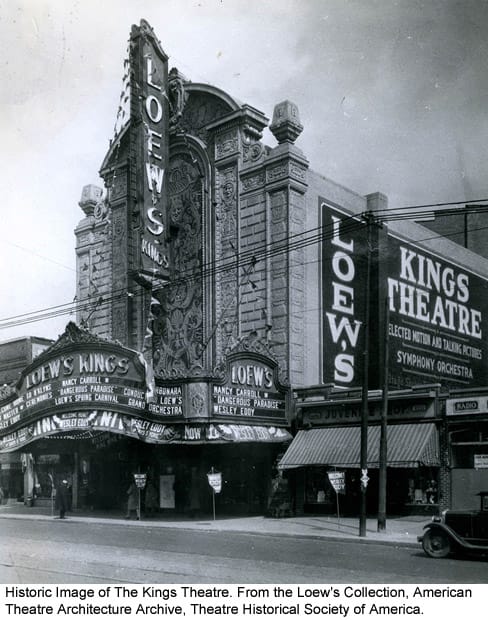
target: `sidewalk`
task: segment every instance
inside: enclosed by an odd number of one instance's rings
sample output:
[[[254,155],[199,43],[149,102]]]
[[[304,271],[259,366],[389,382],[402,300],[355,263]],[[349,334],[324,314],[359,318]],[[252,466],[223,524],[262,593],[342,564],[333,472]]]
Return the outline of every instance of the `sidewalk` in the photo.
[[[217,517],[215,522],[211,515],[204,518],[192,520],[182,516],[158,516],[127,521],[120,512],[77,510],[67,514],[67,520],[74,522],[99,523],[139,527],[160,527],[217,532],[235,532],[269,536],[285,536],[340,540],[351,542],[384,544],[419,547],[416,536],[422,533],[423,525],[431,519],[427,516],[394,517],[387,519],[386,530],[378,533],[376,519],[367,518],[366,537],[359,537],[359,518],[339,518],[332,516],[312,516],[280,518],[267,518],[262,516],[240,517]],[[0,519],[54,520],[57,513],[53,516],[50,508],[38,507],[28,507],[20,503],[0,506]]]

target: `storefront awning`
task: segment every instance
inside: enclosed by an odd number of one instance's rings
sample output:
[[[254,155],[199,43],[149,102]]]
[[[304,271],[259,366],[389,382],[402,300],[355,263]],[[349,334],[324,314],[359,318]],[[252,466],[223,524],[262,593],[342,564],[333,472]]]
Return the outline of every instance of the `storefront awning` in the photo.
[[[279,463],[279,469],[288,469],[312,465],[324,465],[348,468],[360,468],[360,447],[361,431],[360,427],[342,427],[340,428],[317,428],[299,431]],[[389,467],[440,466],[437,429],[433,423],[427,424],[404,424],[388,426],[387,441],[387,463]],[[374,468],[379,466],[380,426],[369,426],[368,431],[368,467]]]

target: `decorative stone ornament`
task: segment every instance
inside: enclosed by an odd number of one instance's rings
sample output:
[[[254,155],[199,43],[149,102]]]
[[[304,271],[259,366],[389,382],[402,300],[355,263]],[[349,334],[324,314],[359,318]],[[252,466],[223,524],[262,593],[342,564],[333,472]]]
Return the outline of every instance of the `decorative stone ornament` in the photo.
[[[172,68],[168,77],[168,98],[170,106],[170,127],[177,128],[179,125],[181,117],[188,98],[188,93],[185,89],[185,85],[186,79],[176,68]]]
[[[269,128],[279,144],[285,143],[289,143],[293,144],[303,130],[303,126],[300,122],[298,107],[288,99],[274,106],[272,122]]]
[[[100,201],[102,197],[103,191],[100,187],[91,184],[83,187],[81,198],[79,205],[87,217],[93,215],[96,206]]]

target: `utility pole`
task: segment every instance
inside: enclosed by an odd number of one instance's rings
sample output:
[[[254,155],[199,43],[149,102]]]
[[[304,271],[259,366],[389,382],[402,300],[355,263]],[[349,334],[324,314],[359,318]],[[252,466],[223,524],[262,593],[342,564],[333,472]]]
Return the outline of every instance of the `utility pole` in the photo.
[[[366,259],[367,263],[366,270],[365,299],[364,326],[363,367],[362,396],[361,429],[360,462],[361,475],[360,482],[361,489],[360,500],[360,508],[359,537],[366,537],[366,507],[368,476],[368,418],[369,414],[368,399],[369,377],[369,338],[370,306],[371,296],[370,292],[371,276],[371,246],[372,240],[371,238],[373,214],[365,212],[364,216],[366,220]]]
[[[384,371],[380,435],[379,460],[379,483],[378,506],[377,531],[380,532],[386,529],[386,494],[387,480],[387,426],[388,404],[389,356],[389,298],[386,297],[385,302],[384,325],[385,323],[384,344],[384,361],[383,363]]]

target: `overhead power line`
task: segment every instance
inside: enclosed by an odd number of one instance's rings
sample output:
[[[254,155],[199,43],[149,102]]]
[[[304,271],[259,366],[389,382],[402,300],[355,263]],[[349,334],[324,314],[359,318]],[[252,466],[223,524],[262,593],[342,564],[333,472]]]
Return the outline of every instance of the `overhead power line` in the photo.
[[[4,238],[3,237],[0,241],[2,244],[6,244],[19,249],[36,257],[54,264],[58,266],[71,271],[76,272],[74,268],[66,265],[56,260],[39,253],[31,249],[10,241]]]
[[[163,288],[178,286],[196,279],[207,279],[226,272],[248,266],[262,260],[290,253],[330,239],[335,235],[332,227],[319,226],[264,245],[237,252],[230,258],[220,258],[205,264],[197,271],[183,271],[168,283],[153,287],[155,292]],[[108,305],[128,294],[127,288],[111,291],[109,295],[96,294],[80,302],[71,302],[19,315],[8,317],[0,320],[0,330],[80,312],[89,311]],[[341,219],[341,234],[353,233],[366,225],[362,219],[367,214],[372,213],[377,223],[394,221],[415,220],[426,216],[425,207],[459,204],[465,205],[470,201],[461,203],[440,203],[395,209],[369,211],[347,216]],[[457,208],[431,212],[435,215],[446,217],[468,213],[488,213],[488,205],[477,205],[471,209],[465,210]],[[428,238],[428,240],[461,234],[465,230]],[[129,291],[131,297],[143,296],[144,291]],[[477,228],[468,230],[468,233],[484,229],[488,227]],[[472,201],[478,203],[488,200],[488,199]],[[408,212],[398,212],[408,208]]]

